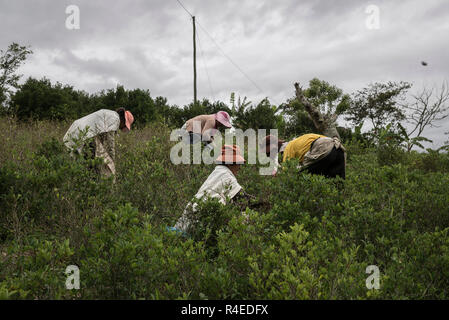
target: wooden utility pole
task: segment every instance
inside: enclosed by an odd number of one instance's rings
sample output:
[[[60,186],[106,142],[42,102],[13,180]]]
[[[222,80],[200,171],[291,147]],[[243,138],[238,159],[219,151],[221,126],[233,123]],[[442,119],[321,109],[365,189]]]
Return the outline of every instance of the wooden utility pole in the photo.
[[[196,35],[195,20],[195,16],[192,16],[193,28],[193,59],[194,85],[194,104],[198,103],[197,102],[197,86],[196,79],[197,81],[196,66]]]

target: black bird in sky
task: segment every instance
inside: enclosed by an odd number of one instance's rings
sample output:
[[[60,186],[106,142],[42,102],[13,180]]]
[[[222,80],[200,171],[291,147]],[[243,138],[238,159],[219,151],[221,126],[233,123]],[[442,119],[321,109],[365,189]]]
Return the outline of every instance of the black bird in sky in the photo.
[[[429,64],[427,62],[423,61],[420,63],[424,66],[427,66]]]

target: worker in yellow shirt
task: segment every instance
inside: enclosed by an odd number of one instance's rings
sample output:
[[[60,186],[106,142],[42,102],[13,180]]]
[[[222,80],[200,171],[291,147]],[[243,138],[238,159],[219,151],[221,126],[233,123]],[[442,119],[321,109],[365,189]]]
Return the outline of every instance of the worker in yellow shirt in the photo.
[[[265,147],[265,151],[268,156],[274,157],[276,165],[273,175],[275,175],[279,166],[277,159],[280,152],[284,162],[291,159],[298,159],[300,171],[305,170],[313,174],[319,174],[331,178],[339,176],[345,180],[345,174],[346,152],[339,139],[335,137],[332,138],[317,134],[306,134],[287,142],[271,135],[265,137],[261,144],[261,148]]]

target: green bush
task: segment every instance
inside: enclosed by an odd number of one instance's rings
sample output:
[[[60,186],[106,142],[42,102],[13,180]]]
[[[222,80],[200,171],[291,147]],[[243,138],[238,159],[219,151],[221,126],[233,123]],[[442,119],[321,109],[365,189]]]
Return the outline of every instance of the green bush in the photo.
[[[48,130],[48,125],[14,127],[15,144],[3,137],[5,149],[0,150],[0,297],[6,299],[365,299],[447,299],[449,283],[449,176],[446,153],[404,153],[402,162],[393,159],[386,165],[379,166],[378,151],[354,142],[348,144],[347,180],[333,180],[296,171],[296,161],[287,162],[275,177],[258,175],[258,166],[244,165],[236,177],[246,191],[256,196],[256,200],[223,205],[214,200],[200,202],[194,217],[199,220],[187,238],[167,231],[165,227],[173,225],[214,167],[209,165],[173,165],[170,161],[169,129],[165,125],[155,124],[117,137],[117,181],[100,178],[93,169],[100,161],[70,155],[61,142],[60,130]],[[80,290],[66,290],[64,272],[69,264],[80,268]],[[366,268],[371,264],[380,268],[380,290],[366,289]]]
[[[7,248],[3,248],[4,257],[0,260],[0,266],[2,270],[0,277],[0,298],[9,299],[59,299],[76,297],[73,293],[65,288],[65,270],[67,266],[72,264],[72,259],[74,252],[70,245],[69,239],[61,240],[43,240],[32,237],[28,237],[19,243],[12,242]]]
[[[98,297],[118,299],[129,298],[136,299],[140,298],[155,299],[198,298],[192,290],[198,286],[207,263],[204,248],[201,242],[179,239],[179,237],[152,226],[148,215],[141,216],[136,209],[127,204],[114,211],[110,210],[106,211],[104,215],[93,220],[94,230],[86,230],[86,235],[88,239],[86,246],[81,249],[81,257],[80,268],[85,274],[82,286],[90,289],[83,289],[84,298],[94,298]]]

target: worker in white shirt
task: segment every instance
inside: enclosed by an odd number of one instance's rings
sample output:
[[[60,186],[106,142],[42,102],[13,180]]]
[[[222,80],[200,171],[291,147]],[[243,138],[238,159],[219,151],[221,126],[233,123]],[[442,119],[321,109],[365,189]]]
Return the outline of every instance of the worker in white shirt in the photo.
[[[100,167],[100,174],[106,176],[115,175],[115,135],[118,130],[125,132],[130,132],[134,118],[130,111],[128,111],[123,108],[120,108],[115,111],[111,110],[103,109],[97,111],[73,122],[63,138],[64,144],[73,152],[83,153],[85,157],[94,158],[96,157],[103,158],[104,162]]]
[[[240,170],[240,166],[245,163],[245,159],[241,156],[239,147],[235,145],[223,145],[220,156],[215,160],[216,166],[214,170],[200,188],[195,196],[196,199],[215,198],[225,206],[227,199],[234,199],[240,195],[246,195],[243,191],[241,186],[237,181],[236,176]],[[195,211],[197,207],[197,203],[189,202],[186,208],[174,227],[168,228],[170,230],[187,233],[192,222],[187,215],[189,210]]]

